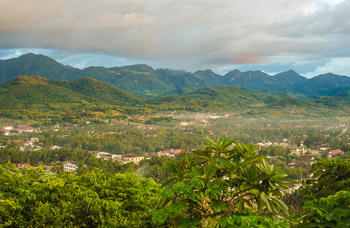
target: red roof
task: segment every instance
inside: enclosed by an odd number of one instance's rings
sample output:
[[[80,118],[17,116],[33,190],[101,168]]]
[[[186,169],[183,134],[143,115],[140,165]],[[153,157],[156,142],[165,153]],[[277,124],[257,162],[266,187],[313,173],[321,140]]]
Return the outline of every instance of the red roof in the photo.
[[[172,153],[177,154],[181,154],[182,152],[182,150],[181,149],[177,149]]]
[[[21,164],[16,164],[16,167],[19,168],[25,167],[29,167],[32,166],[28,163],[25,163]]]
[[[337,150],[333,150],[329,152],[329,155],[334,156],[335,156],[339,155],[344,154],[344,153],[345,152],[340,149],[335,149]]]
[[[35,128],[28,126],[20,126],[19,125],[18,130],[35,130]]]
[[[171,150],[167,149],[166,150],[159,152],[162,154],[173,154],[173,152]]]

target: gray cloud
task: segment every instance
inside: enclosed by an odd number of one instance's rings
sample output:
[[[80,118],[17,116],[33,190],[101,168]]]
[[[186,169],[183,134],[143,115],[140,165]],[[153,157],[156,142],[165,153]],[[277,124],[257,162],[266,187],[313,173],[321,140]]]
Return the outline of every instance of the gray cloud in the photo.
[[[228,65],[253,64],[266,64],[278,61],[317,61],[323,58],[342,57],[350,56],[350,20],[347,15],[350,10],[350,1],[328,0],[272,0],[268,1],[254,0],[241,1],[221,0],[216,1],[208,0],[71,0],[53,0],[49,1],[31,0],[1,0],[0,5],[0,47],[4,48],[15,47],[55,48],[85,53],[91,51],[104,52],[111,55],[162,62],[169,66],[191,69],[220,67]]]

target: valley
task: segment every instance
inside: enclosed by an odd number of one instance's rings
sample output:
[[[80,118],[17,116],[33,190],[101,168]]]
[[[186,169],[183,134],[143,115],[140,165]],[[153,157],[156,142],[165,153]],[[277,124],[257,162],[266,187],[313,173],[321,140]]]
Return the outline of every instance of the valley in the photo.
[[[142,227],[145,222],[152,228],[169,221],[173,224],[181,224],[168,210],[191,210],[174,202],[166,206],[154,205],[156,201],[163,198],[157,194],[170,192],[185,200],[196,201],[205,199],[195,195],[197,191],[214,201],[211,205],[217,215],[226,210],[247,210],[238,205],[250,205],[248,211],[256,220],[271,218],[277,214],[282,220],[274,220],[279,228],[300,222],[287,219],[288,210],[296,216],[304,212],[299,208],[315,191],[308,183],[314,181],[314,175],[320,175],[318,166],[335,162],[346,163],[350,157],[350,99],[348,87],[348,77],[329,74],[307,79],[291,71],[269,76],[261,72],[244,72],[234,71],[220,77],[211,71],[198,71],[194,73],[160,69],[155,70],[145,65],[108,68],[89,68],[81,70],[62,65],[44,56],[28,54],[19,58],[0,62],[3,83],[0,87],[0,171],[0,178],[10,176],[14,182],[16,173],[27,181],[36,183],[29,186],[37,186],[35,172],[40,173],[40,178],[53,184],[68,183],[74,185],[57,194],[69,198],[77,192],[92,191],[111,205],[116,205],[103,198],[109,182],[118,180],[120,184],[129,183],[130,188],[117,185],[118,189],[111,188],[110,192],[139,192],[143,207],[154,206],[153,216],[141,209],[128,206],[112,210],[123,213],[113,224]],[[55,199],[42,198],[47,190],[30,189],[44,203]],[[266,191],[264,184],[248,178],[272,178]],[[264,205],[262,211],[271,217],[265,217],[254,209],[258,201]],[[193,224],[203,216],[194,216],[185,224]],[[271,205],[265,201],[265,191],[270,193]],[[124,220],[129,212],[135,217],[133,221]],[[63,184],[58,187],[48,187],[56,190],[65,188],[70,184]],[[151,200],[142,189],[153,191]],[[90,177],[95,190],[86,190],[90,184]],[[347,189],[346,184],[333,187],[337,189]],[[147,217],[136,218],[139,210]],[[229,198],[217,199],[217,194],[223,194]],[[248,216],[236,211],[233,216]],[[275,177],[283,180],[274,185]],[[181,195],[184,190],[191,198]],[[92,212],[84,212],[81,216],[85,217]],[[233,204],[237,198],[241,204]],[[80,213],[76,211],[69,211],[75,215]],[[84,202],[89,198],[82,196]],[[319,196],[328,196],[325,192]],[[228,197],[235,193],[235,198]],[[220,220],[226,221],[225,215]],[[275,211],[269,208],[272,204]],[[102,212],[96,209],[97,215]],[[98,208],[103,204],[96,204]]]

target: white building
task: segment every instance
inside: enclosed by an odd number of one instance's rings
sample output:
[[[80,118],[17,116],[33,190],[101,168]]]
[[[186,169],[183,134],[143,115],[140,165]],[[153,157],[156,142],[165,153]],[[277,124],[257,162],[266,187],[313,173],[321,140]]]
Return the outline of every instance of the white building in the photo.
[[[96,155],[97,158],[102,158],[100,159],[108,160],[113,159],[111,160],[117,159],[121,159],[122,157],[122,155],[113,154],[105,152],[98,152]]]
[[[7,125],[3,126],[4,131],[5,130],[9,130],[7,131],[13,130],[14,126],[12,125]]]
[[[138,155],[131,153],[129,154],[127,154],[123,156],[124,159],[130,162],[134,162],[136,164],[140,163],[140,161],[144,159],[144,156]]]
[[[74,164],[69,162],[65,162],[63,167],[65,171],[72,172],[77,170],[78,168],[78,166]]]

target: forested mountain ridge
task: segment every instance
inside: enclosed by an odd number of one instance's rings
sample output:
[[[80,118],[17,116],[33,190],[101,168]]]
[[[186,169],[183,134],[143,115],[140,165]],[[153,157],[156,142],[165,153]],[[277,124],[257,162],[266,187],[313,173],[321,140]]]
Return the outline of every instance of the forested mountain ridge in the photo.
[[[338,98],[334,96],[320,97],[315,96],[311,99],[306,99],[302,100],[287,94],[278,94],[268,95],[249,90],[249,89],[232,86],[192,87],[183,95],[171,96],[166,96],[158,98],[146,98],[126,92],[107,84],[88,77],[80,78],[72,80],[61,80],[44,78],[39,76],[27,76],[21,75],[9,81],[0,87],[0,110],[35,110],[39,112],[44,112],[48,110],[55,112],[62,112],[76,110],[90,110],[106,112],[110,110],[121,112],[128,112],[131,110],[138,112],[142,112],[146,110],[153,112],[171,110],[204,111],[227,111],[249,109],[253,109],[258,110],[262,108],[269,109],[297,108],[304,109],[327,109],[344,110],[350,107],[350,98],[346,92],[340,93]]]
[[[21,75],[9,81],[0,87],[0,105],[1,109],[52,109],[50,110],[60,109],[64,107],[69,108],[79,107],[83,105],[92,106],[100,106],[107,105],[128,107],[155,108],[159,110],[176,109],[204,110],[220,108],[221,109],[239,109],[253,105],[258,105],[263,106],[266,95],[257,93],[244,88],[232,87],[206,87],[198,88],[188,95],[180,96],[173,96],[158,98],[148,99],[126,92],[107,84],[88,77],[71,80],[60,80],[44,78],[39,76],[29,76]]]
[[[73,80],[63,80],[49,79],[38,76],[28,77],[30,76],[21,75],[9,81],[0,87],[0,103],[1,109],[61,109],[77,107],[82,105],[95,106],[111,105],[126,106],[133,106],[137,103],[145,99],[143,98],[123,91],[105,83],[103,83],[91,78],[81,78]]]
[[[350,89],[350,78],[333,74],[327,74],[308,79],[291,70],[271,76],[261,71],[250,71],[242,72],[238,70],[234,70],[222,76],[217,74],[210,70],[200,70],[193,73],[182,70],[160,69],[153,69],[152,67],[142,64],[128,66],[107,68],[105,67],[89,67],[82,70],[61,64],[46,56],[29,53],[16,58],[0,61],[0,84],[3,84],[12,79],[20,75],[27,75],[32,76],[37,75],[54,79],[67,80],[75,79],[85,77],[91,77],[99,81],[107,83],[125,91],[131,92],[146,97],[157,97],[169,94],[173,95],[174,91],[186,87],[228,86],[234,86],[243,87],[257,91],[263,91],[267,93],[271,90],[283,92],[285,90],[306,95],[331,96]]]

